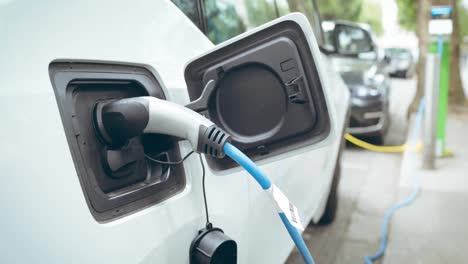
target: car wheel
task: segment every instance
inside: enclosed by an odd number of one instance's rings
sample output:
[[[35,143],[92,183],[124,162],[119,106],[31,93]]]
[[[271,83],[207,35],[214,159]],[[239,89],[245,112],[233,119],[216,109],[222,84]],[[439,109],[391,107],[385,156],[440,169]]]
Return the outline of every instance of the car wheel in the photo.
[[[336,162],[335,167],[332,183],[331,189],[328,197],[326,207],[324,212],[318,223],[320,225],[327,225],[333,222],[335,218],[338,205],[338,187],[341,175],[341,149],[339,155],[339,156]]]

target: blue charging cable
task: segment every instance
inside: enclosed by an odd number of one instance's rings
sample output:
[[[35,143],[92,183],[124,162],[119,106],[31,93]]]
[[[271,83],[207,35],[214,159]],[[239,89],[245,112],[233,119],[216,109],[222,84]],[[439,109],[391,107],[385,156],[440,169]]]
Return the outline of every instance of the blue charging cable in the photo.
[[[392,206],[387,210],[385,214],[381,229],[381,243],[378,252],[373,255],[363,257],[366,263],[367,264],[372,264],[376,260],[380,258],[384,255],[387,246],[387,242],[388,228],[389,222],[392,215],[397,209],[410,205],[416,198],[421,188],[421,181],[420,176],[415,176],[415,187],[413,191],[407,199],[403,200]],[[415,122],[415,127],[411,136],[414,141],[417,138],[420,131],[425,105],[424,96],[420,102]]]
[[[272,182],[268,178],[258,167],[254,162],[243,153],[231,144],[227,142],[223,147],[223,150],[225,154],[235,161],[247,171],[249,172],[262,188],[263,190],[267,191],[271,191],[272,186]],[[308,264],[315,264],[315,263],[307,247],[298,230],[291,223],[286,216],[284,212],[279,212],[280,217],[290,236],[294,242],[297,248],[304,260]]]

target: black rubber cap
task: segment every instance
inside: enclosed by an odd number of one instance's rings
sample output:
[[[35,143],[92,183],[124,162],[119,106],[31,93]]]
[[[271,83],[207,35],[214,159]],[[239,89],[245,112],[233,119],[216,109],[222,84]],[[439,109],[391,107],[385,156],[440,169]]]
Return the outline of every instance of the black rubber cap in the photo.
[[[237,264],[237,243],[226,235],[224,233],[221,229],[217,228],[205,228],[199,231],[199,235],[193,240],[190,249],[190,264]]]

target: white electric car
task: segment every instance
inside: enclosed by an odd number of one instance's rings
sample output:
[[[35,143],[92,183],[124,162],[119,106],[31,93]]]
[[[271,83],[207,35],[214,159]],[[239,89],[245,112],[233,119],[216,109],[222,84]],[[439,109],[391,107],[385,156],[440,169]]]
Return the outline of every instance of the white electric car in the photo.
[[[160,164],[150,159],[172,162],[180,161],[190,150],[189,142],[164,135],[150,135],[134,138],[120,146],[105,145],[96,133],[94,115],[96,102],[139,96],[153,96],[185,105],[205,116],[232,135],[232,143],[249,155],[299,209],[304,224],[332,221],[336,205],[336,188],[339,178],[342,136],[347,120],[349,92],[320,47],[323,42],[319,14],[314,1],[257,0],[147,0],[125,1],[120,0],[36,1],[0,0],[0,109],[2,124],[0,129],[1,209],[0,263],[189,263],[191,243],[206,223],[201,175],[206,171],[206,194],[210,221],[237,244],[237,263],[283,263],[291,252],[293,245],[271,202],[254,180],[227,158],[217,159],[202,155],[203,164],[195,153],[178,165]]]

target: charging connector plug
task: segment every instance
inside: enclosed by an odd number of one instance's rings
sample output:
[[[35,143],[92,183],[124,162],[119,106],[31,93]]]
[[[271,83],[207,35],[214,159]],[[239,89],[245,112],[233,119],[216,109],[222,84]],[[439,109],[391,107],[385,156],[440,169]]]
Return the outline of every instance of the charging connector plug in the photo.
[[[95,127],[100,138],[109,146],[123,146],[132,138],[147,133],[170,135],[179,138],[188,140],[191,144],[194,151],[220,158],[224,157],[223,147],[225,143],[231,141],[231,136],[219,128],[209,120],[195,112],[180,105],[153,97],[136,97],[126,99],[102,101],[97,103],[94,110],[94,119]]]

